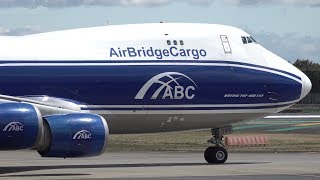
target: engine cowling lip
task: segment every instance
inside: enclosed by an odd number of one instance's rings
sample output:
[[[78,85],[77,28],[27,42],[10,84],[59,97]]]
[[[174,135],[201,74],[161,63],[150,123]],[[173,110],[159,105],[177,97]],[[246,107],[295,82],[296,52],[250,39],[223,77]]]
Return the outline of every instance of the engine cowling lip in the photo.
[[[38,136],[32,148],[29,149],[37,149],[40,145],[41,147],[41,144],[44,140],[44,134],[43,121],[42,116],[39,109],[33,105],[28,103],[24,103],[27,104],[32,105],[32,106],[34,109],[37,115],[38,119]]]
[[[106,150],[108,146],[109,131],[109,128],[107,123],[105,119],[106,118],[101,117],[103,116],[97,115],[98,116],[101,118],[103,123],[106,134],[105,132],[105,140],[104,145],[100,153],[100,155],[104,153]]]
[[[44,117],[43,119],[43,126],[44,124],[43,128],[44,132],[43,130],[43,136],[41,144],[39,144],[39,145],[36,149],[38,153],[42,156],[49,152],[51,147],[50,145],[51,145],[52,138],[51,131],[50,127],[46,119]]]

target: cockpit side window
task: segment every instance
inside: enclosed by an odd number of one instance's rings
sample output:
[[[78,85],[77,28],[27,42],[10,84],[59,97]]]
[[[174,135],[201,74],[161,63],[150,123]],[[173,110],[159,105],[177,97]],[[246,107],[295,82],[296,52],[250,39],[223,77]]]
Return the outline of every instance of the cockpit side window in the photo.
[[[242,36],[242,38],[241,36],[243,44],[247,44],[247,41],[246,37]]]
[[[248,44],[249,43],[253,43],[252,39],[249,37],[247,37]]]

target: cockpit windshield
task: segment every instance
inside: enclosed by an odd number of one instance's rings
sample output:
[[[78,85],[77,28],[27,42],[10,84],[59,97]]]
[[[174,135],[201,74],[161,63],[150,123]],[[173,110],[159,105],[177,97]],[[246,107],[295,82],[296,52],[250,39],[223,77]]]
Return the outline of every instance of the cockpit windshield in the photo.
[[[257,42],[253,37],[249,36],[243,36],[241,37],[242,39],[243,44],[257,43]]]

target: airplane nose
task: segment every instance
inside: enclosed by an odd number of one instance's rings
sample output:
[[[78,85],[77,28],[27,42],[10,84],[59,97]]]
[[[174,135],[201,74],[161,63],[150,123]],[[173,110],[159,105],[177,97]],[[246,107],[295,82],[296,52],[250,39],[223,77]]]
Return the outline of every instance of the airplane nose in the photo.
[[[312,84],[309,78],[305,75],[302,77],[302,86],[301,99],[305,97],[311,90],[312,86]]]

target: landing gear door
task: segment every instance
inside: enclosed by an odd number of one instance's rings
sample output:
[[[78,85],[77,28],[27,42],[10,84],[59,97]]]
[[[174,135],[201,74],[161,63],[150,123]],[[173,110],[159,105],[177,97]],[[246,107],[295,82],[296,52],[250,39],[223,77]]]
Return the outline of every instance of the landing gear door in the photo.
[[[232,50],[230,45],[229,40],[227,36],[228,35],[221,35],[220,38],[222,43],[223,49],[224,47],[224,52],[227,54],[232,54]]]

